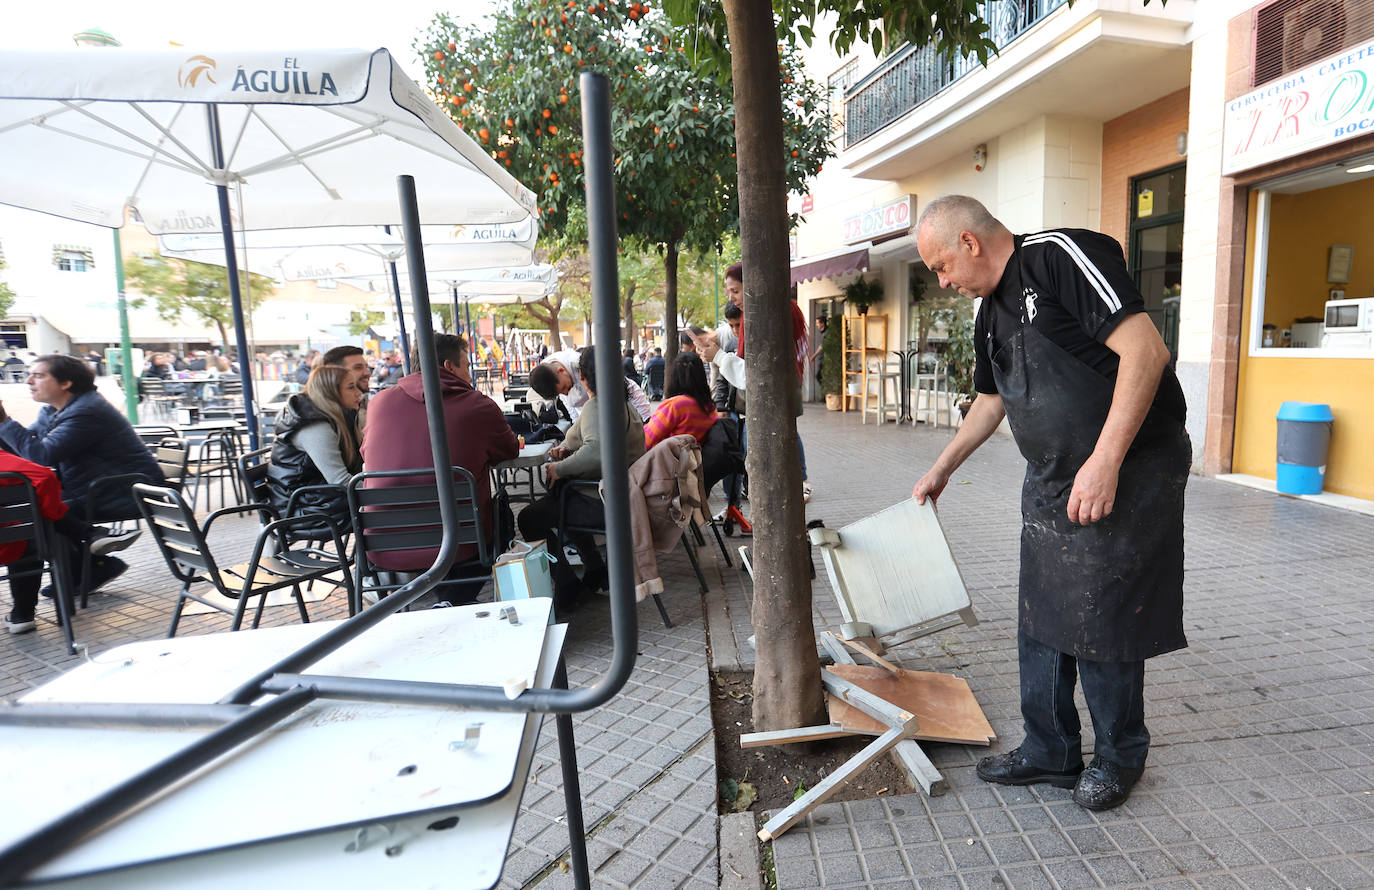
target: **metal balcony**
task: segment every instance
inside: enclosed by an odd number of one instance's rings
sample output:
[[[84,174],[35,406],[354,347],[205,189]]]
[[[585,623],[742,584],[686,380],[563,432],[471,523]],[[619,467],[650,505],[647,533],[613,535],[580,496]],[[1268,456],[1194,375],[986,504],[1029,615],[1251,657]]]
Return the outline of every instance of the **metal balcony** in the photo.
[[[976,57],[960,58],[937,52],[933,46],[906,45],[895,52],[864,78],[847,90],[845,96],[845,149],[854,146],[933,97],[980,65]],[[1000,50],[1054,10],[1065,4],[1067,0],[981,0],[978,15],[989,24],[989,36]]]

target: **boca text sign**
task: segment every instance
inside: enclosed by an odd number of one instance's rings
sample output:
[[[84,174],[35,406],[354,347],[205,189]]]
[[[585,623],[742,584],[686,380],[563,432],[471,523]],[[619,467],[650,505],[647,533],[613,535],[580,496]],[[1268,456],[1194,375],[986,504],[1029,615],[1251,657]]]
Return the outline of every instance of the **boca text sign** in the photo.
[[[1374,42],[1341,52],[1227,102],[1225,111],[1223,173],[1228,175],[1362,135],[1374,133]]]
[[[852,244],[895,232],[906,231],[910,226],[914,218],[915,195],[909,195],[902,198],[848,217],[843,222],[843,240],[847,243]]]

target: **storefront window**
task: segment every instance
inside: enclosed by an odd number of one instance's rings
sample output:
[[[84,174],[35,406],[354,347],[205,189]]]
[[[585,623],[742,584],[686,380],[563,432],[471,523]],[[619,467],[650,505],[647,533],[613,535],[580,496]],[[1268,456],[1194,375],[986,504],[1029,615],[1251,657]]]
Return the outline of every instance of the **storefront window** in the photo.
[[[1348,357],[1374,357],[1374,210],[1374,167],[1353,175],[1346,171],[1368,166],[1370,158],[1358,158],[1259,186],[1253,198],[1255,221],[1255,260],[1250,290],[1252,302],[1249,354]]]
[[[1136,283],[1144,298],[1147,312],[1159,330],[1172,355],[1177,356],[1179,306],[1181,297],[1185,180],[1186,165],[1179,165],[1132,179],[1131,187],[1130,268]]]

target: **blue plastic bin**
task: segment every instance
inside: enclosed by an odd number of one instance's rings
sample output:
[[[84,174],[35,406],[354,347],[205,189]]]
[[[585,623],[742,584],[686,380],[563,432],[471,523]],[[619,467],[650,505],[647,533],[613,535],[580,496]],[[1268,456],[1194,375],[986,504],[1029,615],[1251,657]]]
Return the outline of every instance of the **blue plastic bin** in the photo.
[[[1319,494],[1323,488],[1325,470],[1334,417],[1329,405],[1291,401],[1282,403],[1278,415],[1276,486],[1278,491],[1287,494]]]

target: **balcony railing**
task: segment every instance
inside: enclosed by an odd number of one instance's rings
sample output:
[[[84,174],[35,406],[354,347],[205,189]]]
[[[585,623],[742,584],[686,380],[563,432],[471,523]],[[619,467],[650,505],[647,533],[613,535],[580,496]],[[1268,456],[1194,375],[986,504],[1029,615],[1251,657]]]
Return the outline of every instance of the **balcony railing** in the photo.
[[[897,51],[847,91],[845,101],[845,148],[852,147],[930,99],[980,65],[976,57],[960,58],[936,52],[933,46],[919,47],[908,45]],[[1052,11],[1065,4],[1066,0],[983,0],[979,5],[979,16],[990,25],[989,36],[1000,50]]]

